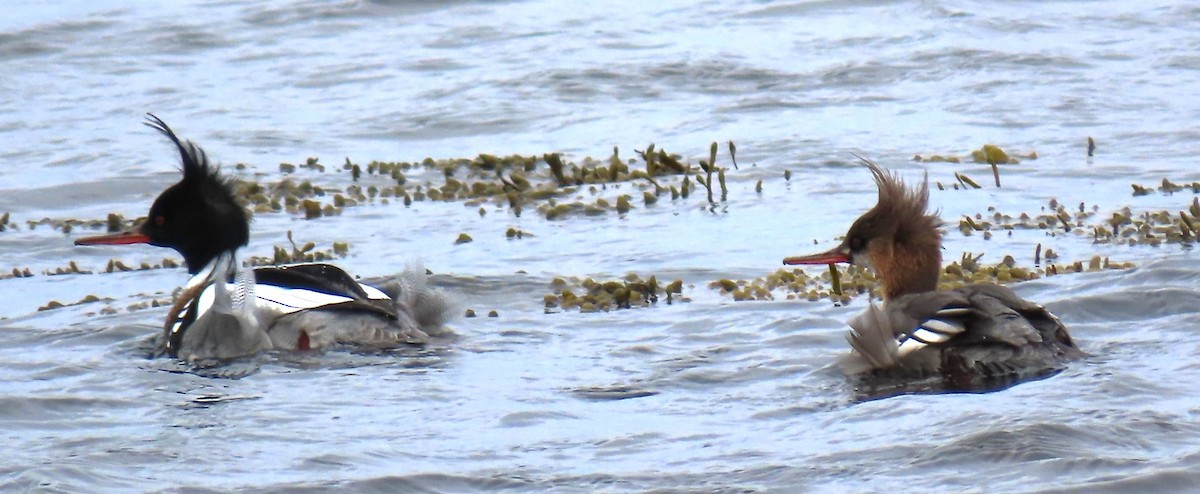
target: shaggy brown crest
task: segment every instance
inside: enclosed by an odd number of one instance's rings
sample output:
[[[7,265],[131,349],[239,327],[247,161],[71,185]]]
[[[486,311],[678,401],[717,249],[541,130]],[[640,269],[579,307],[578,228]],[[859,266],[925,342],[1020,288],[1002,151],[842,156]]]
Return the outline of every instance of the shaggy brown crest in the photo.
[[[869,160],[859,157],[872,173],[878,189],[878,203],[854,222],[840,245],[824,253],[786,258],[783,264],[825,264],[845,262],[871,267],[882,280],[884,299],[891,299],[905,294],[935,291],[941,270],[941,230],[942,222],[937,214],[928,212],[928,184],[926,176],[919,187],[910,187],[897,175],[880,167]]]
[[[888,273],[883,278],[885,300],[905,294],[935,290],[941,270],[942,221],[937,213],[928,212],[928,181],[926,176],[918,187],[910,187],[896,174],[880,167],[869,160],[859,157],[871,172],[878,188],[878,203],[852,225],[845,239],[852,261],[870,265],[877,273]]]

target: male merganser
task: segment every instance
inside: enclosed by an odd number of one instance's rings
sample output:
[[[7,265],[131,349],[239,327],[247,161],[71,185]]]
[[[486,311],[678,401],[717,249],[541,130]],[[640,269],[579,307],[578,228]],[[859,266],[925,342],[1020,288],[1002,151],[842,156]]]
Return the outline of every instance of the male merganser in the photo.
[[[249,242],[249,222],[244,208],[235,201],[232,187],[208,161],[205,152],[190,141],[181,141],[162,120],[150,113],[145,124],[163,133],[180,151],[184,178],[161,193],[150,208],[146,221],[131,231],[77,239],[75,245],[118,245],[143,243],[175,249],[183,256],[189,273],[193,275],[169,312],[164,328],[163,348],[168,355],[188,360],[229,359],[271,349],[300,350],[315,349],[337,343],[356,344],[384,348],[407,344],[424,344],[432,334],[441,332],[451,305],[442,292],[426,287],[424,268],[410,269],[382,290],[356,281],[346,272],[330,264],[303,264],[281,267],[242,268],[236,261],[235,251]]]
[[[882,282],[883,308],[873,304],[848,323],[853,328],[847,337],[853,349],[842,365],[849,374],[868,373],[875,376],[908,379],[940,376],[946,383],[956,387],[970,386],[991,379],[1010,379],[1045,373],[1060,368],[1063,362],[1084,356],[1060,320],[1040,305],[1020,298],[1010,288],[988,283],[970,285],[951,290],[937,291],[941,265],[942,222],[937,213],[928,213],[928,178],[917,188],[907,188],[900,177],[863,158],[878,186],[878,203],[854,222],[841,244],[827,252],[783,259],[785,265],[848,263],[870,267]]]

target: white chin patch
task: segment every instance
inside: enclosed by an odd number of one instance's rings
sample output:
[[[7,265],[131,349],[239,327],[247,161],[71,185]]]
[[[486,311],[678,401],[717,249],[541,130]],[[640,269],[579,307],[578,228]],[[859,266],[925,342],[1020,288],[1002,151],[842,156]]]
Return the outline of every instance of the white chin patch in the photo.
[[[862,267],[867,268],[874,272],[875,269],[871,262],[869,257],[864,253],[858,254],[852,253],[850,255],[852,264],[858,266]]]

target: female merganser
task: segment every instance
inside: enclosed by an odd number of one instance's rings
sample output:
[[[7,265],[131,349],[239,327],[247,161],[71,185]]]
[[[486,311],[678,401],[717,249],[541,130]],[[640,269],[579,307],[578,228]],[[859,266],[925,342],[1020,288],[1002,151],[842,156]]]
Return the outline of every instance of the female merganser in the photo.
[[[952,290],[937,291],[941,265],[942,221],[936,213],[928,213],[928,178],[917,188],[907,188],[900,177],[863,158],[878,186],[878,203],[854,222],[841,244],[827,252],[783,259],[785,265],[848,263],[870,267],[882,282],[883,308],[873,304],[848,323],[853,328],[847,337],[853,349],[842,365],[849,374],[868,373],[875,376],[908,379],[940,376],[946,383],[956,387],[969,386],[990,379],[1012,379],[1056,370],[1066,361],[1084,356],[1060,320],[1040,305],[1018,297],[1011,289],[993,284],[975,284]]]
[[[431,334],[441,332],[451,305],[442,292],[426,287],[424,269],[410,269],[381,290],[355,281],[349,274],[330,264],[303,264],[281,267],[243,268],[236,262],[235,251],[249,242],[249,223],[244,209],[235,200],[231,186],[208,161],[205,152],[190,141],[181,141],[162,120],[151,114],[145,124],[163,133],[180,151],[184,178],[161,193],[150,208],[146,221],[131,231],[78,239],[75,245],[118,245],[143,243],[175,249],[183,256],[189,273],[193,275],[169,312],[164,328],[163,349],[168,355],[188,360],[229,359],[271,349],[306,350],[342,343],[384,348],[407,344],[424,344]]]

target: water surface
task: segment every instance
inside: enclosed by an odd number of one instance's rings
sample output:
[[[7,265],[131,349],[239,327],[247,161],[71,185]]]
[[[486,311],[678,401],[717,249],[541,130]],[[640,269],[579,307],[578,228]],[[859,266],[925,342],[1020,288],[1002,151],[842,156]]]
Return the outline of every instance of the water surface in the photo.
[[[164,5],[18,2],[0,20],[0,207],[18,227],[0,232],[0,270],[29,269],[34,277],[0,280],[0,436],[8,447],[0,465],[2,490],[70,491],[300,491],[639,490],[751,491],[1136,492],[1185,490],[1200,482],[1200,422],[1196,254],[1189,247],[1095,244],[1085,228],[962,236],[955,227],[963,214],[1045,212],[1051,199],[1098,212],[1185,210],[1196,196],[1190,191],[1133,197],[1129,185],[1197,181],[1200,8],[1171,2],[656,2],[248,2],[231,0]],[[518,218],[504,206],[430,202],[369,204],[314,221],[290,214],[257,214],[245,255],[270,255],[291,230],[299,241],[349,241],[352,250],[339,264],[364,277],[389,276],[417,258],[467,307],[499,316],[455,320],[456,337],[421,349],[261,355],[208,374],[151,354],[165,308],[127,308],[165,298],[187,277],[182,269],[47,276],[70,261],[98,273],[109,259],[156,263],[175,254],[152,248],[75,248],[72,240],[93,230],[64,232],[28,221],[142,216],[157,193],[177,179],[177,159],[168,145],[139,121],[149,110],[204,147],[234,177],[278,181],[280,164],[318,156],[330,171],[297,170],[295,178],[346,186],[336,164],[554,152],[605,159],[616,145],[625,159],[652,142],[693,160],[707,156],[709,142],[736,141],[740,168],[729,171],[729,199],[712,209],[698,195],[617,214],[550,222],[530,210]],[[948,221],[946,260],[970,251],[994,262],[1009,253],[1028,266],[1038,243],[1071,262],[1098,255],[1138,264],[1135,269],[1050,277],[1013,287],[1059,314],[1091,357],[1050,378],[987,394],[921,394],[866,401],[832,364],[846,348],[844,321],[863,309],[865,298],[845,306],[789,300],[735,302],[706,286],[720,277],[751,278],[773,272],[782,257],[827,248],[874,199],[873,185],[851,153],[866,155],[910,178],[951,185],[955,171],[989,183],[987,165],[916,163],[913,154],[964,155],[988,142],[1038,158],[1002,168],[1003,188],[933,191],[931,201]],[[602,313],[544,313],[542,298],[554,277],[617,278],[630,272],[686,281],[689,302]],[[93,294],[102,301],[39,312],[50,300],[73,303]],[[536,236],[506,240],[510,226]],[[1088,135],[1099,145],[1095,158],[1085,156]],[[460,232],[476,241],[454,246]]]

